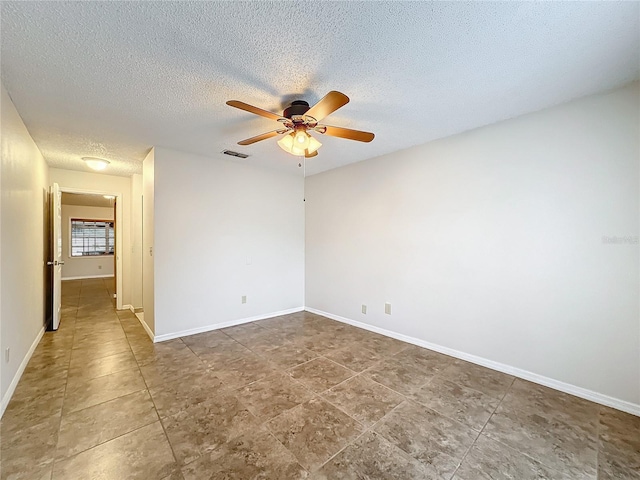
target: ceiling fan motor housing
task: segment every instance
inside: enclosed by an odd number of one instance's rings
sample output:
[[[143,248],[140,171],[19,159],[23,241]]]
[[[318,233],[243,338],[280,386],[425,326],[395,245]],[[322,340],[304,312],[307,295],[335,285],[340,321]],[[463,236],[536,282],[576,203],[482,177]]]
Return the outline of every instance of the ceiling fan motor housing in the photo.
[[[296,100],[291,103],[291,105],[283,111],[283,117],[290,119],[294,116],[303,116],[310,108],[309,104],[305,101],[301,100]]]

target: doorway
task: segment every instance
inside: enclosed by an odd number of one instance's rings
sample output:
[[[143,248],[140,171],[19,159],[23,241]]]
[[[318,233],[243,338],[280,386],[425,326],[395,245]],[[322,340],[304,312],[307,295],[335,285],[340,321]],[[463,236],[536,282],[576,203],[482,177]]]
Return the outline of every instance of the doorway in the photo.
[[[113,293],[115,308],[123,309],[122,280],[123,266],[122,255],[123,251],[122,244],[122,210],[121,193],[115,192],[88,190],[66,187],[59,187],[62,197],[62,254],[63,258],[62,273],[62,281],[92,278],[113,278]],[[53,285],[54,291],[57,285]]]

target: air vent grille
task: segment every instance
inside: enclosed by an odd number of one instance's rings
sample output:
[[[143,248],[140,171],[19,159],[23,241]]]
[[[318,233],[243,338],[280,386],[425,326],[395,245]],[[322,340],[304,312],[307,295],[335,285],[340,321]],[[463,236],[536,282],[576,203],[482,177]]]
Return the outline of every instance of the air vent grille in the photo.
[[[230,150],[223,150],[222,152],[223,154],[232,156],[240,158],[247,158],[249,155],[242,153]]]

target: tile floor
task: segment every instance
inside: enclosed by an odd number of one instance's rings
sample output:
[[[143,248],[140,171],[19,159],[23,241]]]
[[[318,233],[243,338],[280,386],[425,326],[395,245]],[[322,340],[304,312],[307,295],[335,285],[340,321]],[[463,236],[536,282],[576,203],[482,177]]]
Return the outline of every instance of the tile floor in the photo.
[[[46,333],[29,364],[1,423],[1,479],[278,479],[518,479],[640,479],[640,418],[635,417],[474,365],[308,313],[288,315],[153,345],[131,312],[116,312],[112,304],[110,283],[102,280],[64,282],[62,326],[58,332]]]

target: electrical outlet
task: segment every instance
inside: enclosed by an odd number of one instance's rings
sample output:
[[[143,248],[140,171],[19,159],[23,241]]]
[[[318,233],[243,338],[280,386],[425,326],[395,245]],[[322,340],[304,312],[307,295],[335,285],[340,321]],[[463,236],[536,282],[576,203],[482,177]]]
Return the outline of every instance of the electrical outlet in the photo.
[[[391,314],[391,303],[387,302],[386,304],[385,302],[385,314]]]
[[[7,347],[5,351],[5,362],[8,363],[10,359],[10,347]]]
[[[246,304],[247,302],[247,296],[245,295],[244,294],[241,298],[241,302],[242,304]]]
[[[366,314],[367,312],[367,306],[363,304],[362,307],[362,314]]]

